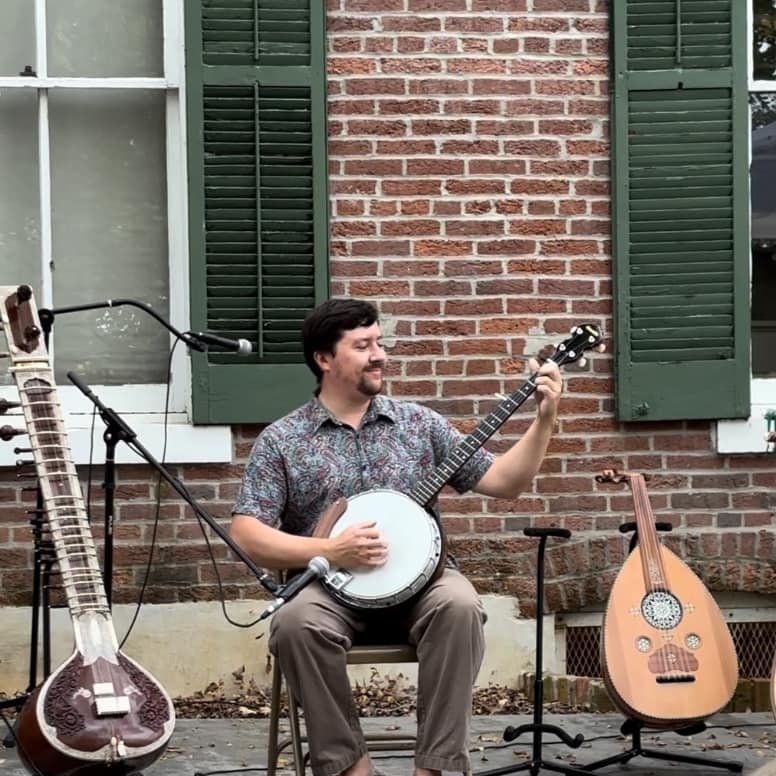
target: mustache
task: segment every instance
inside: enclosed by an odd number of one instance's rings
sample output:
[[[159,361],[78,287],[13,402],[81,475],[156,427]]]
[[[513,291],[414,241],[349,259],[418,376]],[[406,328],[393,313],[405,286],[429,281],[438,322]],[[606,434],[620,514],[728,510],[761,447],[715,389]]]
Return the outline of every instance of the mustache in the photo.
[[[380,369],[384,368],[386,362],[384,359],[379,361],[374,361],[369,363],[366,369],[367,370],[375,369],[380,368]]]

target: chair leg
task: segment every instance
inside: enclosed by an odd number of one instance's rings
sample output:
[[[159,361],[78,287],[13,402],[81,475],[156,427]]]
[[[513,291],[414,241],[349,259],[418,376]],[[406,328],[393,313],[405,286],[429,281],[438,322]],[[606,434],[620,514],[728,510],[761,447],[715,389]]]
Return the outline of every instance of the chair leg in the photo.
[[[299,707],[292,693],[289,690],[288,694],[289,720],[291,731],[291,736],[295,770],[296,776],[304,776],[305,772],[305,760],[302,751],[302,743],[304,739],[301,732],[301,728],[299,718]]]
[[[270,713],[267,756],[267,776],[275,776],[279,754],[278,746],[280,707],[280,700],[282,685],[282,677],[277,659],[272,659],[273,664],[270,709]]]

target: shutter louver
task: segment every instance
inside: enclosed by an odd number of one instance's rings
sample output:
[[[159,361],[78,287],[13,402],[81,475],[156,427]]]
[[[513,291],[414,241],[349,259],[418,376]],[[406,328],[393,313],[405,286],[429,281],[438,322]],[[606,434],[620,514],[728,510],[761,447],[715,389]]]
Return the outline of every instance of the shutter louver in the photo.
[[[208,327],[250,340],[258,357],[293,362],[301,358],[300,327],[305,313],[315,304],[314,263],[313,173],[310,89],[266,87],[259,92],[250,87],[206,86],[204,90],[205,216]]]
[[[202,327],[231,338],[245,338],[253,344],[253,354],[247,358],[210,351],[205,358],[195,356],[194,407],[198,422],[255,422],[272,420],[309,396],[313,381],[303,362],[299,328],[306,313],[327,295],[328,221],[326,192],[324,10],[316,0],[203,0],[186,29],[194,39],[186,49],[199,51],[199,79],[188,78],[191,123],[202,130],[191,132],[190,169],[192,192],[192,276],[192,318],[201,317]]]
[[[615,293],[618,415],[623,420],[655,420],[746,416],[748,412],[748,336],[745,293],[748,280],[748,242],[746,238],[746,76],[733,67],[737,17],[731,0],[628,0],[613,7],[615,63],[614,154]]]
[[[204,63],[210,65],[309,65],[312,50],[309,0],[205,0],[202,5],[202,42]]]

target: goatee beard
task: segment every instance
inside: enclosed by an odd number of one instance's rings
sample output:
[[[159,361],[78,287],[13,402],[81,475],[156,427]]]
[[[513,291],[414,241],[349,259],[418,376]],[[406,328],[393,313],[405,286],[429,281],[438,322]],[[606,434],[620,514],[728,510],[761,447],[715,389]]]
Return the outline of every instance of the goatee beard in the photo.
[[[359,382],[358,387],[359,391],[366,396],[371,397],[375,396],[381,393],[383,385],[382,378],[377,385],[367,382],[363,377]]]

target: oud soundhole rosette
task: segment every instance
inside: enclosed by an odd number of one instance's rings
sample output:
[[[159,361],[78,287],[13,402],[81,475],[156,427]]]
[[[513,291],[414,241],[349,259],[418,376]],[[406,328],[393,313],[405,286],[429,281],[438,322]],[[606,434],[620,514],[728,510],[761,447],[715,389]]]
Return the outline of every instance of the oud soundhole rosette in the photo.
[[[685,644],[689,650],[696,650],[700,648],[701,644],[701,639],[699,635],[695,633],[691,633],[686,636],[685,640]]]
[[[677,598],[670,593],[665,591],[649,592],[642,601],[641,610],[646,621],[653,627],[660,630],[669,630],[677,627],[682,618],[682,608]]]
[[[652,643],[650,638],[646,636],[639,636],[636,641],[636,647],[638,651],[642,653],[646,653],[650,651],[652,647]]]

